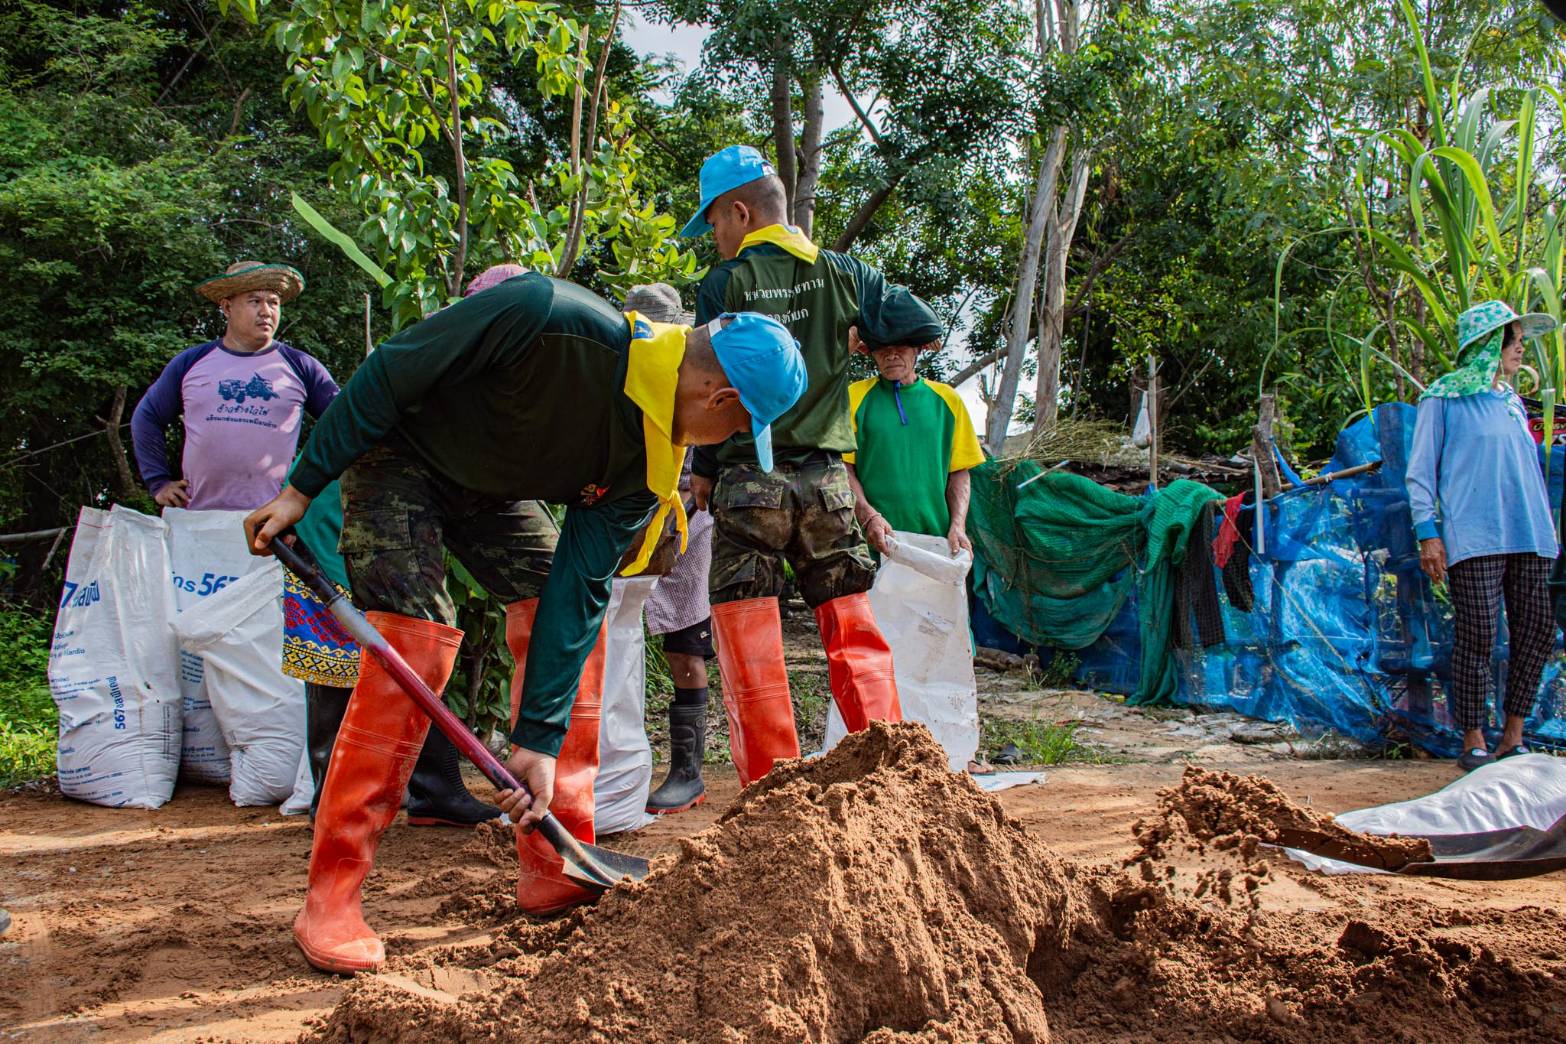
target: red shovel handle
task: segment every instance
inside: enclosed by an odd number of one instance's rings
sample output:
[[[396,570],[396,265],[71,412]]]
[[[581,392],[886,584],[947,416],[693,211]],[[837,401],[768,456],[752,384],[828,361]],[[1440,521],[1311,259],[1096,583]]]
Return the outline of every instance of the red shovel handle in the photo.
[[[398,652],[324,575],[306,546],[290,533],[273,539],[270,546],[283,565],[309,587],[338,621],[362,647],[374,654],[397,683],[429,717],[431,721],[497,788],[530,792],[478,739],[411,668]],[[588,868],[594,865],[575,838],[553,814],[547,812],[535,827],[563,857]],[[285,536],[292,536],[294,543],[288,543]]]

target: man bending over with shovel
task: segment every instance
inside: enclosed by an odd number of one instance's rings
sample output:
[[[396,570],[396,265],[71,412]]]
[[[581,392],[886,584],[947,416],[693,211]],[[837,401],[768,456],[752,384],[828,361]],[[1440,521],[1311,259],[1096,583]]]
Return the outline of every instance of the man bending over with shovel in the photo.
[[[765,439],[769,423],[796,402],[805,385],[805,368],[795,341],[779,323],[756,314],[727,315],[702,328],[650,323],[633,312],[626,316],[581,287],[531,273],[459,302],[398,334],[368,358],[317,424],[287,487],[244,522],[256,553],[300,519],[314,496],[340,474],[344,514],[341,542],[355,602],[435,693],[446,685],[462,638],[445,588],[444,547],[491,593],[507,603],[507,638],[522,680],[508,769],[533,792],[502,792],[499,805],[525,832],[550,808],[574,835],[591,842],[602,673],[590,665],[614,575],[639,532],[647,534],[624,574],[642,570],[670,511],[683,534],[686,522],[677,487],[686,446],[718,443],[743,429]],[[374,657],[365,657],[330,760],[317,815],[306,902],[295,922],[294,937],[313,966],[338,973],[374,969],[384,961],[383,946],[362,918],[360,892],[381,835],[394,818],[429,721]],[[528,912],[549,914],[592,896],[563,876],[561,859],[541,837],[519,835],[519,902]],[[559,536],[537,499],[568,504]]]

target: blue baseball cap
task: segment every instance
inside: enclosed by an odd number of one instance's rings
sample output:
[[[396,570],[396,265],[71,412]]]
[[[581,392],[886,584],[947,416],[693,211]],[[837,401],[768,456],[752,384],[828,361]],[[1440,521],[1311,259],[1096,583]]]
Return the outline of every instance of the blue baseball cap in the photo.
[[[798,343],[780,322],[759,312],[724,313],[711,321],[707,328],[718,361],[752,418],[752,431],[760,467],[769,473],[773,467],[772,443],[770,425],[798,401],[807,384],[805,365]]]
[[[775,168],[752,146],[735,145],[724,148],[707,159],[700,170],[699,183],[701,198],[696,214],[681,230],[680,235],[688,238],[700,236],[712,230],[712,226],[706,219],[707,210],[719,196],[748,183],[776,174]]]

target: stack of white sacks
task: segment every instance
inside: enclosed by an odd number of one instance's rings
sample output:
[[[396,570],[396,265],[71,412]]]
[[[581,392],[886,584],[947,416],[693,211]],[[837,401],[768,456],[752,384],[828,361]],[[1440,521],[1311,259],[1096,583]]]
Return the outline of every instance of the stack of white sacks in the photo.
[[[82,508],[70,555],[49,665],[50,686],[60,713],[59,785],[69,797],[112,807],[158,808],[171,798],[176,780],[227,785],[235,805],[276,805],[286,813],[308,810],[312,788],[305,753],[304,685],[282,674],[282,572],[277,560],[249,555],[242,533],[243,512],[166,510],[160,519],[116,505],[110,511]],[[946,557],[944,541],[901,533],[870,594],[878,619],[894,647],[897,679],[906,717],[925,722],[947,749],[953,770],[958,772],[977,747],[978,728],[963,585],[970,559]],[[595,788],[600,832],[633,829],[642,824],[653,764],[643,722],[645,681],[642,609],[655,581],[650,577],[617,580],[609,609],[600,773]],[[828,747],[841,738],[843,726],[834,709],[828,728]]]
[[[248,554],[241,527],[244,512],[167,510],[160,519],[117,505],[108,511],[83,507],[70,554],[49,664],[50,686],[60,713],[59,778],[62,794],[89,802],[116,807],[158,808],[171,797],[176,779],[226,785],[237,805],[276,805],[293,795],[303,754],[305,725],[303,685],[281,673],[282,581],[279,563]]]
[[[276,805],[286,814],[307,811],[312,786],[305,749],[304,685],[281,672],[283,630],[281,565],[274,559],[249,555],[242,533],[243,512],[166,510],[160,519],[117,505],[109,511],[82,508],[69,559],[49,666],[51,688],[60,713],[59,778],[62,794],[111,807],[157,808],[170,799],[176,781],[227,785],[235,805]],[[600,829],[606,832],[641,826],[653,763],[642,720],[645,679],[641,607],[652,590],[653,578],[617,580],[610,606],[598,805]]]

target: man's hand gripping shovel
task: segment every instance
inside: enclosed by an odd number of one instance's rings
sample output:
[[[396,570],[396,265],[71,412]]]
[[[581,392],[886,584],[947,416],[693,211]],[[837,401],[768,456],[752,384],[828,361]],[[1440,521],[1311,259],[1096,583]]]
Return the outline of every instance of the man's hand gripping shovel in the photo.
[[[308,549],[294,536],[292,545],[281,535],[269,545],[281,562],[316,594],[333,616],[362,647],[375,655],[408,696],[414,700],[437,728],[499,789],[527,789],[462,723],[408,665],[398,652],[321,572]],[[601,893],[624,880],[639,881],[646,877],[650,864],[644,859],[582,842],[569,833],[555,816],[547,812],[535,827],[564,859],[563,874],[580,884]]]

